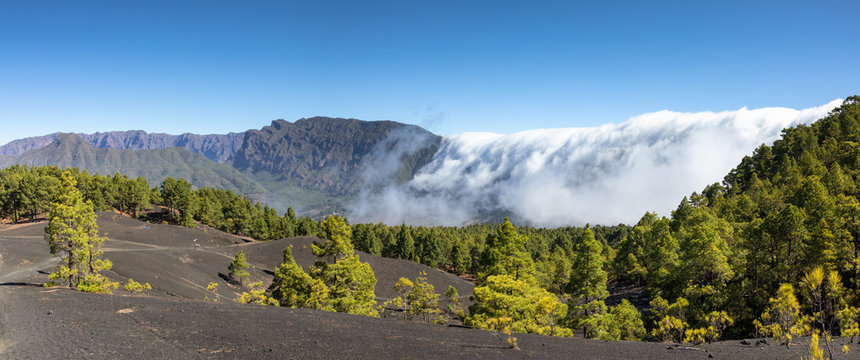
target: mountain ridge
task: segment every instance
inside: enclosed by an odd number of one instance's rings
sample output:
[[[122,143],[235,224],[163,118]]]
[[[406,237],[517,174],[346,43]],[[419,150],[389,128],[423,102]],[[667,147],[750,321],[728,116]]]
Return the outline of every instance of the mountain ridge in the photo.
[[[365,121],[353,119],[322,117],[300,119],[293,123],[280,119],[261,129],[247,131],[243,146],[237,153],[232,166],[243,172],[258,173],[263,172],[274,175],[281,180],[309,189],[326,191],[335,195],[350,195],[358,191],[361,185],[366,185],[367,177],[362,178],[362,171],[369,166],[378,165],[380,158],[387,156],[383,151],[378,151],[377,145],[393,150],[404,143],[417,143],[417,147],[401,148],[400,157],[394,160],[400,164],[391,176],[397,177],[396,181],[401,182],[410,179],[418,169],[429,161],[438,148],[441,137],[417,126],[390,121]]]
[[[118,172],[134,177],[142,176],[153,186],[157,186],[167,177],[182,177],[199,187],[216,187],[237,192],[256,200],[260,200],[265,192],[260,184],[226,164],[219,164],[198,153],[193,153],[184,148],[172,147],[160,149],[132,150],[94,147],[77,134],[67,133],[58,133],[53,141],[46,146],[36,149],[32,149],[14,158],[0,159],[0,165],[7,166],[15,164],[34,166],[44,166],[73,167],[108,176]]]
[[[162,133],[149,133],[143,130],[128,130],[126,131],[118,131],[98,132],[90,134],[79,133],[75,134],[97,148],[109,148],[123,150],[145,150],[162,149],[170,147],[182,147],[194,153],[199,153],[216,162],[223,163],[231,159],[242,145],[246,132],[231,132],[227,134],[209,134],[203,135],[188,133],[177,135]],[[28,151],[42,148],[47,146],[63,133],[57,132],[45,135],[25,138],[14,140],[0,147],[0,155],[15,157],[21,156]]]
[[[235,192],[270,205],[282,211],[291,206],[301,213],[317,215],[342,211],[346,203],[362,189],[402,183],[411,179],[423,165],[429,162],[441,142],[441,137],[417,126],[390,121],[376,121],[323,117],[302,118],[293,123],[280,119],[260,129],[237,133],[201,135],[189,133],[174,135],[137,130],[102,132],[90,134],[57,133],[15,140],[0,147],[0,166],[20,165],[74,167],[105,175],[121,172],[130,176],[144,176],[152,186],[157,186],[167,177],[184,178],[197,187],[217,187]]]

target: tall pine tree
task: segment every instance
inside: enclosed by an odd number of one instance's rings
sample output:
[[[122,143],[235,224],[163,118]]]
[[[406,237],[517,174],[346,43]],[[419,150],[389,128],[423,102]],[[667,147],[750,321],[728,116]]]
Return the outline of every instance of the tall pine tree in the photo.
[[[49,222],[45,230],[45,238],[49,245],[51,254],[62,258],[61,262],[49,276],[50,280],[48,286],[61,285],[67,285],[86,292],[109,293],[118,287],[118,283],[112,282],[98,272],[112,268],[112,263],[106,259],[102,259],[103,252],[100,247],[105,239],[98,235],[98,227],[92,203],[83,201],[81,192],[76,187],[77,183],[70,171],[66,170],[62,175],[62,185],[56,198],[51,204],[48,216]]]

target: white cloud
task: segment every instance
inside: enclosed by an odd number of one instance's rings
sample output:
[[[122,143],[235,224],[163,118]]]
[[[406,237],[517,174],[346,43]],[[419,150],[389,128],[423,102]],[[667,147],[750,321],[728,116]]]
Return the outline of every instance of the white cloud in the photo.
[[[510,214],[518,221],[547,227],[568,225],[634,223],[648,210],[668,216],[684,196],[720,180],[747,155],[762,143],[771,143],[779,137],[782,129],[803,123],[810,124],[841,104],[840,99],[822,106],[801,110],[784,108],[740,109],[735,111],[687,113],[662,111],[636,116],[623,123],[589,128],[539,129],[507,135],[485,133],[467,133],[445,137],[439,150],[428,164],[410,181],[402,185],[388,185],[383,190],[364,191],[350,207],[350,218],[361,221],[381,221],[392,224],[402,223],[459,225],[473,221],[479,217],[496,214]],[[389,152],[389,161],[397,161],[399,154]],[[391,168],[379,164],[376,168]]]

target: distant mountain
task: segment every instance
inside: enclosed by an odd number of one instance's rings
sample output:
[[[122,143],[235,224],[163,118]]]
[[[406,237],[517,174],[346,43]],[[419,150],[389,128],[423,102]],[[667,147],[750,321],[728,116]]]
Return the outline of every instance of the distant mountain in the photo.
[[[139,130],[122,132],[118,131],[81,135],[82,138],[97,148],[107,148],[137,150],[162,149],[173,147],[182,147],[194,153],[199,153],[214,161],[222,163],[233,157],[242,145],[245,133],[237,133],[201,135],[187,133],[179,135],[172,135],[160,133],[149,133]]]
[[[59,133],[53,133],[47,135],[14,140],[0,147],[0,155],[4,155],[12,157],[17,157],[30,150],[40,148],[46,146],[56,139]]]
[[[134,177],[141,176],[147,179],[152,187],[160,184],[166,177],[185,178],[197,187],[216,187],[233,191],[257,200],[261,200],[266,190],[253,179],[227,165],[214,162],[202,155],[190,152],[184,148],[174,147],[144,150],[124,150],[109,148],[96,148],[76,134],[57,134],[54,140],[46,146],[28,151],[15,158],[0,158],[1,165],[22,164],[34,166],[42,166],[53,165],[61,167],[75,167],[104,175],[111,175],[117,172]]]
[[[277,120],[262,129],[223,135],[169,134],[149,133],[142,130],[88,134],[67,134],[57,133],[17,140],[0,147],[0,167],[14,164],[70,166],[105,175],[119,172],[134,177],[143,175],[154,187],[169,176],[186,178],[196,187],[216,187],[234,191],[282,210],[291,205],[301,214],[320,215],[344,210],[345,203],[362,191],[379,189],[392,184],[399,185],[411,180],[420,168],[429,162],[440,146],[441,138],[417,126],[388,121],[364,121],[353,119],[316,117],[292,122]]]
[[[172,135],[160,133],[150,133],[140,130],[126,131],[99,132],[92,134],[77,134],[84,140],[96,148],[104,148],[138,150],[165,149],[171,147],[182,147],[194,153],[199,153],[214,161],[222,163],[233,157],[241,147],[244,139],[245,133],[237,133],[202,135],[192,134]],[[61,133],[55,133],[46,135],[15,140],[0,147],[0,154],[15,157],[19,156],[30,150],[42,148],[54,141]]]
[[[306,189],[323,191],[336,196],[353,194],[365,185],[393,182],[401,183],[410,179],[420,167],[429,162],[441,142],[441,138],[417,126],[388,121],[364,121],[353,119],[316,117],[298,120],[294,123],[278,120],[260,130],[248,130],[242,148],[237,152],[233,166],[242,171],[256,174],[265,173],[293,185]],[[368,175],[385,169],[384,178]]]

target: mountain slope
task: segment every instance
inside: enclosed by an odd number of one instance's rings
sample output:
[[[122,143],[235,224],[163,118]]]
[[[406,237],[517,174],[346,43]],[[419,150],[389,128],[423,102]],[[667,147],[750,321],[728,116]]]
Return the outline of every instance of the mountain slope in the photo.
[[[104,148],[138,150],[164,149],[171,147],[182,147],[194,153],[199,153],[214,161],[222,163],[233,157],[241,147],[245,134],[241,133],[216,134],[202,135],[186,133],[179,135],[172,135],[161,133],[150,133],[140,130],[125,131],[99,132],[92,134],[77,134],[84,140],[96,148]],[[30,150],[39,149],[48,145],[58,137],[61,133],[53,133],[46,135],[15,140],[0,147],[0,154],[15,157],[19,156]]]
[[[120,132],[100,132],[80,136],[97,148],[107,148],[137,150],[152,149],[162,149],[172,147],[182,147],[192,152],[201,154],[214,161],[222,163],[233,157],[241,147],[244,137],[244,133],[237,133],[201,135],[187,133],[179,135],[171,135],[160,133],[149,133],[139,130]]]
[[[227,165],[216,163],[199,154],[192,153],[183,148],[172,147],[168,148],[136,151],[107,148],[95,148],[76,134],[60,134],[48,146],[28,151],[14,159],[6,159],[11,163],[38,166],[54,165],[61,167],[77,167],[93,173],[108,175],[118,172],[134,177],[139,176],[146,178],[152,186],[159,184],[167,177],[184,178],[197,187],[216,187],[236,192],[254,199],[261,199],[265,191],[257,182]]]
[[[363,185],[380,180],[402,182],[410,179],[419,168],[428,162],[438,147],[441,138],[419,127],[390,121],[363,121],[351,119],[315,117],[308,119],[301,119],[293,123],[282,120],[273,121],[271,125],[259,130],[248,131],[241,149],[237,153],[233,166],[240,170],[253,173],[265,172],[274,175],[280,180],[306,189],[323,190],[333,195],[342,195],[354,193]],[[382,179],[367,175],[366,171],[376,171],[382,166],[391,168],[392,172]],[[393,159],[388,158],[393,152],[397,156]]]
[[[11,157],[16,157],[30,150],[37,149],[46,146],[55,140],[59,133],[54,133],[35,137],[30,137],[14,140],[0,147],[0,155],[3,155]]]
[[[429,162],[441,142],[441,138],[419,127],[390,121],[363,121],[351,119],[317,117],[291,122],[278,120],[260,130],[222,135],[199,135],[193,134],[171,135],[141,131],[108,132],[89,134],[54,134],[17,140],[0,147],[0,165],[7,166],[13,164],[71,166],[102,174],[124,173],[133,176],[142,176],[153,184],[158,184],[167,176],[185,178],[196,186],[209,186],[232,190],[256,200],[263,201],[282,211],[291,205],[302,214],[313,215],[342,211],[347,203],[361,189],[379,189],[388,184],[401,184],[411,179],[420,167]]]

